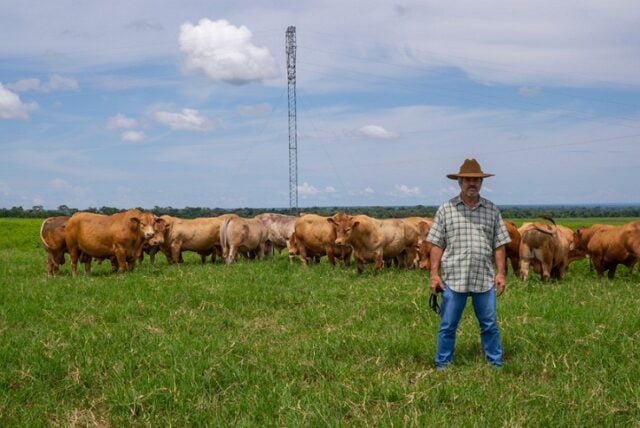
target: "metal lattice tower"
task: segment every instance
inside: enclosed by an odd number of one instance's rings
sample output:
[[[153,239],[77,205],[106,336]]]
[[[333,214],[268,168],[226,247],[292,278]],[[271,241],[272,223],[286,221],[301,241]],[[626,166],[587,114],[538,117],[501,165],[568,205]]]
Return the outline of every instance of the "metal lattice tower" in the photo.
[[[296,30],[295,26],[289,26],[286,31],[287,76],[288,80],[288,114],[289,136],[289,190],[290,210],[292,214],[298,215],[298,193],[297,144],[297,123],[296,100]]]

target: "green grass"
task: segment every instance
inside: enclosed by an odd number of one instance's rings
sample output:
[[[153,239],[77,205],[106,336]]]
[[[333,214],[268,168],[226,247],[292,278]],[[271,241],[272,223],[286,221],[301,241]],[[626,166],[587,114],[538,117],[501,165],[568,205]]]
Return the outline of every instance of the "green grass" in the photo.
[[[184,266],[168,266],[161,255],[153,266],[146,261],[131,274],[111,274],[108,262],[95,267],[93,276],[70,277],[67,263],[58,278],[46,279],[45,254],[38,241],[39,220],[0,220],[0,426],[88,425],[133,426],[326,426],[410,425],[424,426],[640,426],[640,358],[639,274],[620,269],[614,281],[597,281],[585,262],[574,263],[562,283],[543,284],[533,277],[525,285],[509,275],[507,292],[499,298],[498,309],[505,356],[505,369],[495,372],[483,362],[475,319],[468,307],[459,329],[454,366],[443,372],[435,372],[432,362],[438,319],[428,308],[427,274],[419,271],[388,270],[356,276],[354,267],[333,269],[324,262],[306,269],[282,256],[263,262],[241,261],[233,266],[200,265],[198,257],[188,254]]]

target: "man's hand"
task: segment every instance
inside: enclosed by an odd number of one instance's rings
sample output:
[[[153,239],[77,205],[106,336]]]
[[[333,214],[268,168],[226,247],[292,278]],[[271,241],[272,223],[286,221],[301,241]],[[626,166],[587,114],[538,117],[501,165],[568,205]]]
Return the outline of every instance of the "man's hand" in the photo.
[[[443,292],[445,288],[444,289],[444,284],[441,279],[439,275],[435,274],[430,276],[430,284],[431,294],[435,295],[439,292]]]
[[[497,296],[500,296],[504,291],[506,287],[506,283],[505,274],[503,273],[497,273],[495,276],[495,282],[496,292]]]

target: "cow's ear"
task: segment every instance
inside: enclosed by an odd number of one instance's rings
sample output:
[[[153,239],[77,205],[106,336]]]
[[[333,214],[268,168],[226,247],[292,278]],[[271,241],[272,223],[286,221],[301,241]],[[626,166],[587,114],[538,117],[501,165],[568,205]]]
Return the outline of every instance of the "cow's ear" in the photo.
[[[137,217],[133,217],[129,219],[131,224],[132,229],[139,227],[140,223],[140,219]]]
[[[158,217],[155,218],[155,223],[158,224],[162,224],[166,225],[166,223],[165,219]]]
[[[334,219],[332,218],[334,217],[328,217],[327,220],[328,222],[333,224],[336,225],[337,225]]]
[[[352,227],[353,228],[354,228],[360,224],[360,222],[358,221],[354,221]]]

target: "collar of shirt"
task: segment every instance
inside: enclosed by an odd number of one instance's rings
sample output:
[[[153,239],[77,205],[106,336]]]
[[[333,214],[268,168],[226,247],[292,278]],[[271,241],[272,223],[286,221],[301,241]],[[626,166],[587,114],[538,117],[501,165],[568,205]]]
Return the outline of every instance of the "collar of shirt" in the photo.
[[[486,204],[486,199],[480,196],[477,204],[472,208],[465,204],[460,195],[458,195],[452,199],[453,204],[456,205],[462,204],[466,206],[468,208],[473,210],[474,209],[480,206],[485,206]]]

